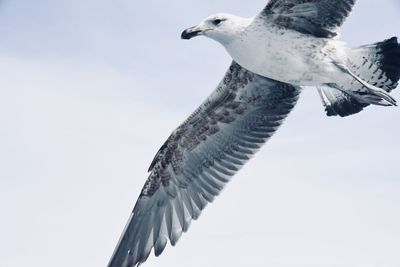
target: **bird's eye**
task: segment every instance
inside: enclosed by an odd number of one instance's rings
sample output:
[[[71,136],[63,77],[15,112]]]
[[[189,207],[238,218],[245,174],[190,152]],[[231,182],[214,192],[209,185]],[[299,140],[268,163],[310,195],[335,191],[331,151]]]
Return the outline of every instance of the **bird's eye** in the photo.
[[[221,19],[215,19],[211,22],[216,26],[217,26],[222,23],[223,20]]]

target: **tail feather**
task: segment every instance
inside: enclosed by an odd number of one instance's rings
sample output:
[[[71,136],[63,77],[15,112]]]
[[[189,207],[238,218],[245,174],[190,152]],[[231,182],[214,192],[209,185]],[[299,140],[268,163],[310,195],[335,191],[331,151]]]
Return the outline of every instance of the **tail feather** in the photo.
[[[400,46],[396,37],[387,40],[383,42],[377,44],[378,51],[377,54],[380,59],[381,69],[385,74],[386,77],[392,82],[391,89],[398,87],[398,82],[400,78]]]
[[[389,93],[397,87],[400,77],[400,46],[396,37],[394,37],[384,41],[347,50],[348,58],[347,66],[351,72],[367,83],[374,86],[382,89]],[[356,80],[352,79],[348,83],[342,90],[338,91],[337,88],[329,87],[324,87],[318,88],[320,95],[325,107],[328,116],[348,116],[357,113],[361,111],[370,104],[381,105],[386,105],[373,96],[366,87],[362,85]]]
[[[369,45],[362,46],[347,50],[348,58],[348,65],[351,71],[363,80],[373,85],[381,88],[388,92],[394,89],[398,86],[398,82],[400,78],[400,46],[397,37],[393,37],[384,41]]]

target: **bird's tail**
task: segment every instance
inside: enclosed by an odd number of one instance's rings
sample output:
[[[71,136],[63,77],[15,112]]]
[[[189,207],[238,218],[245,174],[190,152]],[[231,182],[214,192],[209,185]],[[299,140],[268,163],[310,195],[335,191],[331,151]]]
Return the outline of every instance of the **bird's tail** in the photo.
[[[346,51],[348,56],[347,67],[350,72],[366,83],[381,91],[381,95],[371,94],[370,88],[368,88],[355,79],[349,79],[347,83],[341,91],[328,87],[323,87],[319,88],[320,94],[326,108],[328,115],[335,116],[335,115],[346,116],[359,112],[365,107],[371,104],[382,105],[387,105],[382,99],[382,95],[388,96],[388,93],[397,87],[400,77],[400,46],[396,37],[380,42],[355,48],[350,48]]]

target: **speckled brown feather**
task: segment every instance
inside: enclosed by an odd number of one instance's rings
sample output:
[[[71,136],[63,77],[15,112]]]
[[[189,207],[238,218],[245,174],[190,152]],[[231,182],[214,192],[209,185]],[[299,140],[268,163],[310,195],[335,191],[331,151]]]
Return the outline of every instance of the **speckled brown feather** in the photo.
[[[213,101],[207,101],[201,106],[181,125],[174,131],[162,147],[153,160],[149,170],[151,174],[146,183],[142,191],[142,196],[151,196],[161,184],[167,185],[169,176],[161,171],[171,164],[175,174],[179,174],[179,162],[183,160],[182,155],[184,151],[191,151],[198,146],[201,142],[205,142],[207,138],[219,132],[220,128],[219,123],[223,123],[227,124],[234,121],[245,112],[247,104],[257,101],[257,99],[261,99],[261,95],[245,93],[243,92],[238,96],[237,91],[245,87],[248,83],[252,81],[254,74],[242,68],[234,62],[230,67],[222,82],[216,90],[222,92],[217,99],[213,99]],[[282,85],[282,88],[287,87],[291,89],[292,85]],[[228,90],[221,89],[226,87]]]
[[[168,238],[174,246],[182,233],[187,231],[192,220],[198,218],[201,212],[221,191],[225,185],[240,168],[274,133],[292,109],[296,103],[300,92],[300,88],[265,78],[257,75],[244,69],[234,62],[217,88],[197,110],[181,125],[174,131],[158,152],[149,168],[150,174],[142,190],[139,198],[114,254],[108,266],[113,267],[130,267],[135,266],[145,261],[153,248],[156,256],[160,255],[165,247]]]

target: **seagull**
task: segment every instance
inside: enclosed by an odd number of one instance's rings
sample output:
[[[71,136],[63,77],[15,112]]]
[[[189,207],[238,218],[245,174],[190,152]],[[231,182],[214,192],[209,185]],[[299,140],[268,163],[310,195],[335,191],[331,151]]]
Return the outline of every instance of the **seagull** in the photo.
[[[296,104],[303,86],[312,86],[317,88],[327,115],[344,117],[358,113],[369,105],[394,106],[397,101],[388,94],[397,87],[400,76],[400,46],[396,37],[372,44],[349,48],[338,40],[338,31],[355,4],[356,0],[270,0],[260,14],[251,18],[243,18],[228,14],[219,14],[208,17],[197,26],[186,29],[180,37],[187,39],[202,35],[222,44],[233,60],[221,82],[206,100],[174,131],[157,153],[149,168],[149,175],[107,267],[129,267],[138,266],[146,261],[152,250],[157,257],[163,252],[168,242],[174,246],[184,232],[188,231],[191,221],[198,219],[203,209],[215,199],[234,175],[260,148],[277,130]]]
[[[381,56],[380,51],[370,50],[368,56],[366,51],[356,51],[348,47],[336,38],[338,29],[350,12],[356,0],[339,0],[335,1],[321,0],[272,0],[258,16],[251,18],[243,18],[228,14],[219,14],[208,17],[197,26],[189,28],[182,33],[182,39],[190,39],[196,36],[203,35],[216,41],[223,45],[232,58],[243,67],[259,75],[290,84],[301,86],[310,86],[317,87],[321,90],[338,90],[348,94],[364,103],[387,106],[396,106],[396,100],[388,94],[381,84],[374,85],[370,80],[374,73],[378,76],[388,74],[384,65],[373,61],[371,65],[364,65],[357,61],[358,57],[371,61]],[[394,49],[394,53],[399,52]]]

